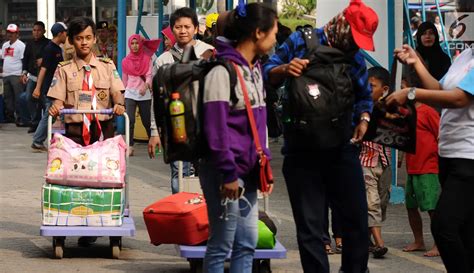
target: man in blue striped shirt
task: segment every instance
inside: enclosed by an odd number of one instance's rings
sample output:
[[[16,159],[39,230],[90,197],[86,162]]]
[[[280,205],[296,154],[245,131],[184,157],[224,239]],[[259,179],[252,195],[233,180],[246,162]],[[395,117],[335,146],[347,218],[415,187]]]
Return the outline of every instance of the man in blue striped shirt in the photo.
[[[377,14],[359,0],[353,0],[346,9],[335,17],[322,28],[314,30],[321,44],[333,47],[345,52],[352,52],[352,68],[350,72],[355,100],[353,109],[354,131],[351,142],[336,148],[313,151],[298,152],[288,147],[283,148],[284,155],[283,172],[288,190],[296,225],[301,261],[305,273],[329,273],[329,265],[323,240],[323,234],[325,203],[328,198],[341,215],[343,233],[342,264],[340,273],[359,273],[368,272],[367,264],[368,258],[368,213],[365,186],[359,156],[359,148],[352,144],[361,142],[368,126],[373,105],[365,61],[358,49],[374,50],[373,36],[378,24]],[[303,59],[307,51],[304,38],[301,32],[297,31],[288,38],[264,66],[264,74],[271,85],[279,85],[288,77],[300,77],[304,72],[309,60]]]

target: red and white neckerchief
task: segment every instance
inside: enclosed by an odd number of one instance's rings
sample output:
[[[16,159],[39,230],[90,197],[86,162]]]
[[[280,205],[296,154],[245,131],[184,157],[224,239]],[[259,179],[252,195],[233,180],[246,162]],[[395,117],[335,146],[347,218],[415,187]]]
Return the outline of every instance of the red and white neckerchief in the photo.
[[[85,73],[83,81],[83,91],[91,91],[92,106],[92,110],[97,110],[97,100],[95,94],[96,89],[93,83],[93,77],[92,79],[91,69],[90,65],[85,65],[84,68]],[[93,118],[92,114],[83,114],[83,127],[82,134],[85,145],[89,145],[91,136],[90,135],[90,126],[92,122]],[[98,116],[98,114],[94,114],[95,120],[97,124],[97,128],[98,132],[96,132],[100,135],[99,140],[103,140],[103,135],[101,127]]]

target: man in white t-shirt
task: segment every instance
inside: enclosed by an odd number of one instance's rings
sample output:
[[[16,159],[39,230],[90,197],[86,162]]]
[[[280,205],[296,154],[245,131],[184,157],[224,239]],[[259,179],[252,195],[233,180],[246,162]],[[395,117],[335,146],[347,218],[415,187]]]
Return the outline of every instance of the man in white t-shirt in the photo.
[[[181,60],[186,46],[193,46],[196,57],[207,59],[213,54],[214,47],[201,41],[193,39],[198,31],[199,24],[197,16],[194,10],[186,7],[177,10],[170,16],[170,26],[176,41],[175,45],[169,50],[160,55],[155,61],[153,71],[153,75],[157,72],[159,67],[165,64],[173,63]],[[148,150],[150,158],[154,158],[155,154],[154,154],[156,145],[160,145],[160,140],[153,109],[153,104],[152,102],[151,113],[151,134],[148,146]],[[178,192],[178,166],[177,162],[171,162],[171,188],[173,194]],[[183,167],[183,174],[188,177],[191,173],[191,164],[188,162],[184,162]]]
[[[20,95],[24,90],[24,86],[21,80],[22,70],[22,61],[25,49],[25,44],[18,39],[19,33],[19,29],[17,25],[13,24],[9,24],[6,28],[8,41],[3,44],[0,57],[4,60],[3,65],[4,98],[5,100],[5,113],[7,122],[16,122],[17,126],[28,126],[25,121],[20,120],[20,113],[19,100]]]

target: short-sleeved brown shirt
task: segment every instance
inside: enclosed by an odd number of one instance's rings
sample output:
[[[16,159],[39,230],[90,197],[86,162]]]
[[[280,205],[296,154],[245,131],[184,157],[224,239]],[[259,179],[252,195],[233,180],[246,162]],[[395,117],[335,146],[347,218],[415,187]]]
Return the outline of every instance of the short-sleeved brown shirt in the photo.
[[[65,108],[70,108],[83,110],[92,109],[92,91],[86,91],[82,90],[86,63],[81,59],[74,57],[72,60],[61,62],[56,70],[51,86],[48,93],[49,97],[63,101]],[[91,68],[91,73],[95,89],[95,93],[97,104],[97,109],[103,109],[112,108],[114,104],[124,104],[124,98],[121,92],[125,89],[114,64],[109,58],[99,58],[92,56],[89,64]],[[83,122],[82,115],[65,115],[65,123]],[[104,115],[98,115],[100,121],[109,120],[112,116]]]

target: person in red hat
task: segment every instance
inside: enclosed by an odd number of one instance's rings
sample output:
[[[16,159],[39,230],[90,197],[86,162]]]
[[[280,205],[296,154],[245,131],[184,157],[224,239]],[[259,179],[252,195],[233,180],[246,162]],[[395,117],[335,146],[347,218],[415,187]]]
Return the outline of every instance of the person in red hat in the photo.
[[[7,122],[15,122],[18,127],[26,127],[28,121],[21,119],[20,104],[20,96],[24,90],[24,86],[21,80],[22,70],[22,62],[26,45],[19,39],[19,27],[15,24],[9,24],[6,29],[8,41],[3,44],[0,53],[0,58],[4,60],[3,67],[4,96],[5,102],[5,111]]]
[[[348,72],[350,79],[341,79],[353,84],[350,91],[354,96],[354,104],[346,109],[352,109],[352,126],[348,121],[346,131],[347,139],[341,140],[339,145],[331,148],[313,148],[311,141],[300,143],[293,141],[299,137],[298,130],[302,128],[302,118],[293,118],[291,110],[284,114],[284,145],[282,151],[284,155],[283,172],[287,186],[294,216],[302,266],[305,273],[330,273],[323,237],[324,231],[325,204],[328,199],[340,214],[343,231],[342,264],[339,272],[350,273],[359,273],[368,272],[368,212],[364,179],[359,156],[359,145],[367,130],[373,105],[365,60],[359,49],[375,50],[373,37],[378,25],[378,15],[361,1],[351,1],[347,8],[332,19],[323,27],[312,31],[321,46],[330,47],[333,52],[336,48],[340,55],[344,55],[350,68]],[[264,75],[269,83],[278,87],[285,79],[296,80],[308,71],[309,58],[303,32],[295,31],[280,47],[264,66]],[[313,86],[305,86],[308,94],[318,99]],[[318,127],[319,131],[329,131],[334,129],[327,127]],[[302,95],[304,90],[293,91],[285,88],[289,95],[292,91]],[[311,69],[317,69],[317,60]],[[317,93],[322,89],[316,85]],[[311,29],[304,29],[311,34]]]

